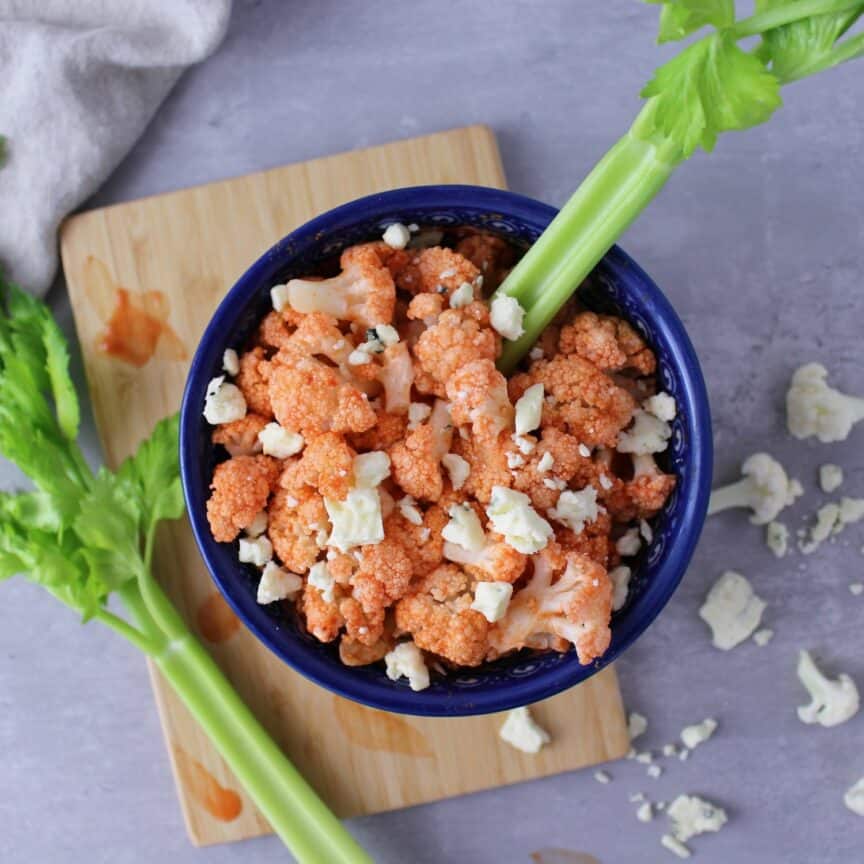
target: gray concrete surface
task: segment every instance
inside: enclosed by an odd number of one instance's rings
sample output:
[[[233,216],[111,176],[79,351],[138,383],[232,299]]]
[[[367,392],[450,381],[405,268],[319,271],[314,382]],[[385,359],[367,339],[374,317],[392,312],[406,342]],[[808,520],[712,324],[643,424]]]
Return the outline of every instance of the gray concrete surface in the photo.
[[[614,782],[601,787],[588,771],[352,822],[349,827],[382,864],[529,862],[531,852],[549,846],[588,852],[604,863],[674,861],[659,845],[661,823],[639,824],[627,796],[637,790],[662,800],[688,790],[726,806],[731,822],[721,834],[693,840],[695,859],[706,864],[848,863],[862,861],[863,821],[842,807],[842,792],[864,772],[864,715],[836,729],[804,727],[794,713],[805,697],[794,676],[796,650],[809,645],[831,671],[848,671],[864,685],[862,603],[846,586],[864,575],[863,525],[810,558],[773,559],[743,514],[727,514],[710,522],[686,580],[659,620],[618,665],[626,701],[651,721],[643,747],[670,742],[682,726],[715,715],[721,730],[687,762],[672,761],[656,781],[633,761],[608,766]],[[635,115],[638,90],[666,51],[652,44],[657,9],[626,0],[348,2],[239,2],[221,52],[184,77],[133,152],[93,202],[105,204],[369,144],[475,122],[489,123],[498,134],[511,187],[558,204]],[[818,464],[831,459],[847,469],[846,494],[864,494],[863,427],[838,447],[792,442],[784,433],[781,408],[787,378],[796,363],[818,358],[831,368],[838,385],[860,392],[864,267],[864,89],[861,64],[789,88],[784,109],[767,127],[723,138],[714,154],[685,165],[623,243],[662,285],[686,321],[704,364],[716,418],[717,478],[733,478],[738,461],[757,449],[769,449],[802,479],[808,492],[788,519],[793,528],[823,500],[814,483]],[[291,858],[274,838],[203,851],[192,850],[184,833],[145,671],[139,656],[96,626],[82,627],[61,607],[19,580],[4,585],[0,624],[0,858],[4,862],[112,862],[276,862]],[[696,610],[712,580],[726,567],[745,572],[769,605],[765,618],[777,637],[764,649],[746,643],[727,655],[712,648]],[[70,331],[62,287],[53,293],[53,304]],[[17,475],[3,467],[0,486],[14,485]],[[94,460],[98,456],[91,424],[86,433]]]

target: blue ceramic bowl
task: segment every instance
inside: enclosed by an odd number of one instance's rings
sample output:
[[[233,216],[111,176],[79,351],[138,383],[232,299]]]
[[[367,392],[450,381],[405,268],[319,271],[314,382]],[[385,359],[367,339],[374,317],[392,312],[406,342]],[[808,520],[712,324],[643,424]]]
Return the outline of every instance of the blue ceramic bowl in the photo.
[[[256,604],[257,571],[238,563],[236,545],[215,543],[206,520],[205,503],[217,453],[210,442],[211,430],[202,415],[207,383],[221,371],[223,351],[230,346],[238,350],[270,307],[269,287],[314,270],[319,260],[333,256],[351,244],[380,238],[384,226],[395,221],[432,226],[475,226],[522,244],[533,242],[557,213],[554,208],[510,192],[480,187],[452,185],[399,189],[359,199],[316,217],[276,244],[248,269],[223,300],[206,329],[193,360],[182,404],[180,435],[182,481],[193,532],[213,579],[238,616],[274,653],[307,678],[344,697],[387,711],[432,716],[462,716],[501,711],[547,698],[585,680],[616,659],[647,628],[668,601],[686,570],[705,519],[712,467],[712,441],[708,400],[700,367],[682,323],[657,286],[623,251],[614,247],[599,264],[583,299],[593,309],[622,315],[641,332],[658,355],[660,387],[675,396],[679,409],[668,454],[679,485],[662,513],[654,521],[654,539],[636,567],[627,606],[614,615],[611,646],[601,660],[583,667],[574,654],[520,652],[477,669],[434,677],[431,688],[412,693],[404,679],[394,683],[386,678],[382,664],[352,669],[341,664],[335,645],[324,645],[302,631],[290,609]]]

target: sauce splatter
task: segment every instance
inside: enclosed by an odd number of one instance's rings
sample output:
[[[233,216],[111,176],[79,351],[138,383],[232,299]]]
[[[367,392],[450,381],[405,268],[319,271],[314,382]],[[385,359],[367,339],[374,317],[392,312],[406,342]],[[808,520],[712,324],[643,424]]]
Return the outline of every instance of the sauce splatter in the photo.
[[[363,748],[375,751],[386,751],[406,755],[430,758],[434,755],[426,739],[420,731],[400,717],[365,707],[341,698],[334,697],[334,712],[341,728],[350,742]]]
[[[105,265],[93,256],[89,256],[84,267],[84,283],[89,297],[105,326],[97,339],[97,351],[138,368],[146,365],[160,347],[162,355],[169,360],[184,360],[188,356],[185,347],[168,322],[170,307],[168,300],[161,291],[133,292],[115,283]]]
[[[234,791],[222,786],[210,772],[199,762],[191,757],[180,746],[174,746],[174,755],[180,781],[192,799],[217,820],[227,822],[232,821],[240,815],[243,805],[242,798]]]
[[[224,642],[231,638],[240,628],[240,621],[220,593],[213,593],[199,606],[196,618],[198,630],[207,641],[216,644]]]
[[[594,856],[584,852],[560,848],[544,848],[531,854],[531,860],[537,864],[600,864],[600,861]]]

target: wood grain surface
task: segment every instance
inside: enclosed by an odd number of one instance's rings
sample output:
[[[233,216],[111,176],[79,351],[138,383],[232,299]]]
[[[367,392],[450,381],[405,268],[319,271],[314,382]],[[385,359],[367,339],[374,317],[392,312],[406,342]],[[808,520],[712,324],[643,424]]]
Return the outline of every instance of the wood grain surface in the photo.
[[[133,450],[158,419],[178,409],[190,356],[217,302],[252,261],[285,234],[318,213],[367,193],[408,185],[458,182],[503,187],[505,182],[496,143],[489,128],[474,126],[325,158],[72,216],[62,228],[61,250],[97,424],[108,464],[114,467]],[[166,526],[159,539],[155,568],[168,593],[255,713],[330,805],[342,816],[374,813],[566,771],[620,757],[629,747],[619,688],[611,667],[580,686],[535,707],[537,719],[552,733],[553,743],[534,757],[519,753],[497,739],[501,716],[460,719],[409,718],[375,711],[334,696],[290,671],[243,627],[216,591],[199,556],[187,523]],[[181,803],[192,841],[198,845],[238,840],[270,830],[184,706],[154,670],[150,671]],[[134,329],[140,341],[132,355],[120,358],[103,352],[113,335],[118,299],[134,311]]]

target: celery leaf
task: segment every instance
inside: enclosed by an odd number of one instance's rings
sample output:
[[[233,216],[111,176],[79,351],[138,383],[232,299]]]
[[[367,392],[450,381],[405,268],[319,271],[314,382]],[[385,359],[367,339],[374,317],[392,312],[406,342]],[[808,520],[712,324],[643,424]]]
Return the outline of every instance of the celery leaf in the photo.
[[[734,0],[646,0],[652,4],[663,3],[660,19],[658,39],[660,43],[680,40],[708,25],[721,28],[731,25],[735,19]]]

